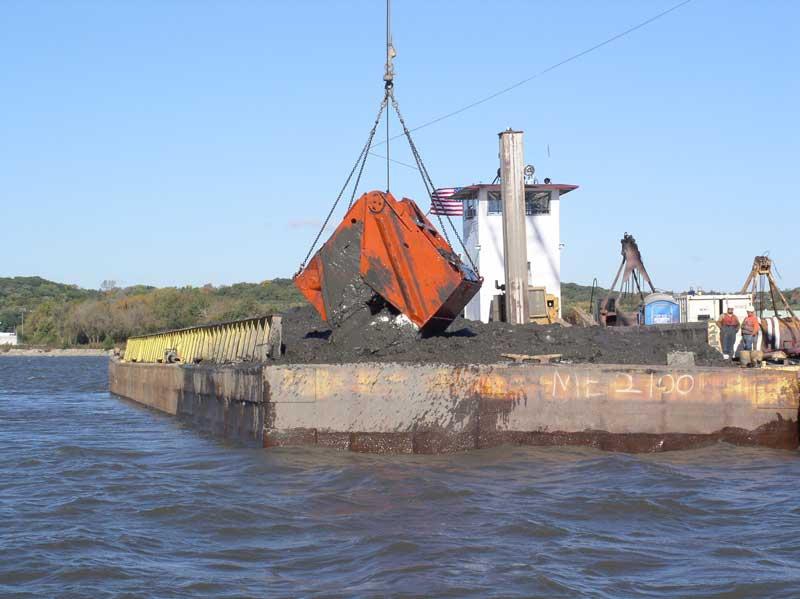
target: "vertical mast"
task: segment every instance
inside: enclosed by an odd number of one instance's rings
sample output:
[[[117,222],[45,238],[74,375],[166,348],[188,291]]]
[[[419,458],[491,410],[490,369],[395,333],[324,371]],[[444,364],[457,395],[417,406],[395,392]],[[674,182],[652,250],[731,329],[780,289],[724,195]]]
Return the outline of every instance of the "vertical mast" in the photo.
[[[527,242],[523,169],[523,132],[509,129],[500,133],[501,190],[505,278],[506,321],[512,324],[527,324],[529,316],[527,297],[528,286],[527,265]]]
[[[386,93],[389,94],[393,86],[393,79],[394,75],[393,66],[393,59],[396,55],[392,42],[391,27],[391,0],[386,0],[386,58],[384,80]],[[390,141],[389,110],[386,110],[386,118],[386,191],[389,192],[390,188]]]

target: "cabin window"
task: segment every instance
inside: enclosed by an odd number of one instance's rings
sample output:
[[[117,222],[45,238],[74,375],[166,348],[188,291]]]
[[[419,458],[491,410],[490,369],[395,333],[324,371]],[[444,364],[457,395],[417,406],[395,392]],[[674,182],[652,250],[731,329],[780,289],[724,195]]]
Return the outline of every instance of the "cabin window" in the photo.
[[[500,192],[488,191],[488,201],[487,214],[502,214],[502,205],[501,196]]]
[[[550,214],[550,191],[534,191],[530,190],[525,192],[525,206],[526,216],[535,215]]]
[[[477,200],[473,198],[464,200],[464,219],[472,219],[476,217],[477,209]]]

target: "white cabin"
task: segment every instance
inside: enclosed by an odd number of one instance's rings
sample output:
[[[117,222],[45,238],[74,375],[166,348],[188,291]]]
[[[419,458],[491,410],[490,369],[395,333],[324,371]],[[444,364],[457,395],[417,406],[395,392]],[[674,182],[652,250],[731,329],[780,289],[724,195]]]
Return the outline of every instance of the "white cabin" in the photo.
[[[505,284],[501,188],[495,184],[478,184],[459,189],[453,198],[463,200],[463,235],[466,248],[484,280],[481,290],[465,308],[465,318],[489,322],[492,297],[501,292],[496,289],[495,284]],[[561,304],[560,273],[560,201],[562,196],[578,187],[573,184],[525,184],[526,227],[527,237],[528,280],[530,286],[545,288],[546,293],[557,296]]]
[[[18,345],[18,340],[16,333],[5,332],[0,332],[0,345]]]

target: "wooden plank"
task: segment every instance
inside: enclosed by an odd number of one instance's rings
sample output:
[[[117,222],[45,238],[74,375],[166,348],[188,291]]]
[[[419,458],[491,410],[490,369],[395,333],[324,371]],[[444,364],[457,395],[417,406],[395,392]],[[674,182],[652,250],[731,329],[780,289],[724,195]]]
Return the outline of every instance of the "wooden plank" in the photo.
[[[543,363],[549,363],[555,360],[560,360],[563,354],[541,354],[533,355],[509,353],[504,353],[500,355],[503,357],[512,359],[516,362],[523,362],[527,360]]]

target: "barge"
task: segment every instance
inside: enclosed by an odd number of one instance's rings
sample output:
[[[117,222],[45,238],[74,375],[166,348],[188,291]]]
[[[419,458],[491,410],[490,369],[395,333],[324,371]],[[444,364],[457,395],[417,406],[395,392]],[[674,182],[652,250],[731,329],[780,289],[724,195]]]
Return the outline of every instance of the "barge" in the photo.
[[[470,365],[397,363],[307,364],[276,363],[266,354],[280,340],[278,324],[263,318],[129,340],[126,357],[115,356],[109,362],[110,388],[113,393],[191,422],[205,430],[265,447],[312,445],[362,452],[435,454],[507,445],[585,445],[613,451],[646,452],[694,448],[720,442],[797,450],[800,395],[797,371],[789,369],[611,364],[541,364],[505,362]],[[173,364],[168,356],[183,356]]]

